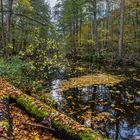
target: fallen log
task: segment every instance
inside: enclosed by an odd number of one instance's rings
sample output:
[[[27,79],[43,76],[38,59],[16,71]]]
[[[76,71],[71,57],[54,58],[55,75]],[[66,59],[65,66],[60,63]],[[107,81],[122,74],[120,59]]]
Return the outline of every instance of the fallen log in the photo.
[[[10,94],[10,97],[16,101],[17,103],[18,104],[26,110],[24,111],[26,111],[33,116],[38,120],[40,121],[47,120],[51,120],[51,127],[53,128],[62,134],[67,134],[66,137],[72,140],[72,139],[77,140],[75,139],[82,140],[103,140],[103,137],[98,134],[98,133],[91,129],[86,127],[87,126],[82,125],[65,115],[57,111],[51,107],[34,98],[22,93],[22,92],[19,91],[15,93],[17,94]]]
[[[99,134],[95,131],[90,128],[89,128],[84,125],[82,125],[65,115],[59,112],[48,105],[47,105],[39,100],[38,100],[35,98],[25,94],[11,85],[6,82],[5,83],[6,87],[9,87],[4,90],[8,93],[11,99],[16,101],[18,105],[22,107],[27,112],[41,122],[42,120],[44,123],[46,119],[47,122],[51,122],[51,128],[55,129],[61,136],[63,133],[63,136],[70,140],[103,140],[104,138]]]
[[[2,95],[0,97],[0,140],[11,140],[12,138],[12,128],[10,120],[10,116],[9,105],[9,100],[8,96]]]

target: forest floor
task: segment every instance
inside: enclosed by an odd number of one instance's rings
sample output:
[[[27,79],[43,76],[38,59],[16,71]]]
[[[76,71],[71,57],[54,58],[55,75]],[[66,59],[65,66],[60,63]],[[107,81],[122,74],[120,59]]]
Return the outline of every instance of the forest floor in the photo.
[[[10,106],[10,110],[13,133],[14,140],[59,140],[55,138],[53,134],[43,128],[39,127],[40,124],[37,123],[35,119],[27,114],[27,113],[16,105],[16,103],[11,103]],[[0,96],[2,96],[6,94],[6,89],[7,91],[9,87],[5,84],[4,79],[3,81],[0,77]],[[0,140],[4,140],[6,139],[0,136]],[[35,124],[34,125],[29,125],[31,124]],[[36,124],[38,124],[39,125],[35,125]]]
[[[17,105],[13,103],[13,104],[10,105],[11,115],[12,116],[13,130],[14,139],[17,140],[56,140],[58,139],[54,138],[53,134],[44,129],[38,127],[22,124],[25,122],[31,124],[36,124],[36,123],[35,119],[30,116],[24,111],[20,109]]]
[[[16,103],[12,103],[11,105],[10,103],[10,108],[12,120],[13,131],[14,139],[17,140],[58,140],[53,134],[46,130],[42,128],[36,126],[32,126],[28,124],[37,124],[36,120],[30,116],[23,110],[16,105]],[[125,79],[128,75],[134,79],[135,81],[135,79],[139,81],[140,77],[139,76],[139,71],[135,69],[128,69],[130,70],[125,73],[127,74],[117,75],[118,76],[113,76],[109,74],[104,74],[103,72],[99,72],[93,76],[91,75],[87,75],[83,76],[81,73],[82,76],[79,76],[75,78],[74,77],[70,78],[69,77],[69,81],[64,80],[64,81],[62,80],[61,90],[67,90],[70,88],[72,88],[78,85],[82,87],[87,84],[87,83],[92,85],[94,83],[99,84],[102,82],[104,82],[104,84],[112,82],[119,82]],[[3,81],[0,77],[0,97],[3,93],[4,95],[6,91],[3,90],[4,89],[6,90],[6,88],[4,84],[4,79]],[[115,70],[115,75],[117,73]],[[23,123],[27,123],[26,125]],[[114,72],[111,73],[113,74],[114,74]],[[78,68],[81,70],[80,68],[82,67]],[[106,81],[103,80],[106,79]],[[124,73],[126,72],[121,72]],[[110,73],[112,72],[108,72]],[[1,140],[1,137],[0,139]]]

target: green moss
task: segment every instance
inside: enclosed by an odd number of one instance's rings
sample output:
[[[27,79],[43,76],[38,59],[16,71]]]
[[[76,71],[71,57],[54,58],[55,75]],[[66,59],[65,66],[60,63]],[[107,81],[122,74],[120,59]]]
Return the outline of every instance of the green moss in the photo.
[[[4,128],[5,132],[6,130],[7,132],[10,127],[8,120],[5,120],[0,122],[0,126]]]
[[[10,127],[9,122],[5,121],[4,120],[3,126],[6,131],[8,131],[8,130]]]
[[[85,128],[87,129],[80,131],[82,132],[77,132],[69,127],[69,125],[63,124],[63,123],[56,120],[54,122],[55,127],[61,131],[65,131],[69,136],[73,137],[77,137],[78,139],[85,140],[96,140],[97,138],[101,138],[98,140],[103,140],[103,139],[98,133],[93,131],[93,130],[89,128]],[[75,123],[73,124],[77,123],[77,121],[76,123],[73,119],[72,121]]]
[[[68,135],[72,136],[74,133],[72,129],[69,129],[69,126],[67,126],[63,124],[60,122],[54,120],[54,122],[53,122],[56,128],[60,130],[61,131],[65,131]]]
[[[38,99],[43,101],[44,102],[48,105],[52,107],[57,108],[58,107],[58,103],[52,100],[50,96],[49,95],[48,97],[49,93],[40,92],[42,93],[34,94],[33,95],[34,97]]]
[[[2,95],[1,97],[0,95],[0,100],[5,99],[9,100],[9,95]]]
[[[46,113],[45,113],[37,108],[38,107],[32,107],[32,115],[33,113],[35,117],[36,116],[38,120],[43,120],[43,119],[46,115]]]
[[[103,138],[97,133],[93,131],[91,132],[93,133],[87,134],[85,133],[87,132],[81,133],[79,133],[78,137],[79,136],[81,140],[97,140],[95,139],[100,138],[100,140],[103,140]]]
[[[25,108],[26,111],[31,114],[37,119],[40,121],[43,120],[43,119],[46,115],[46,111],[45,113],[35,105],[33,103],[35,102],[33,100],[27,99],[26,98],[28,97],[20,96],[17,100],[18,103]]]
[[[32,115],[37,119],[41,121],[45,118],[49,118],[52,119],[53,123],[53,125],[57,130],[62,132],[68,134],[68,136],[78,139],[85,140],[96,140],[98,138],[99,140],[103,140],[102,136],[101,136],[93,130],[89,128],[84,127],[86,126],[81,125],[77,122],[63,114],[60,113],[54,109],[45,104],[42,103],[34,98],[24,94],[21,94],[16,97],[16,99],[18,104],[24,107],[25,110]],[[80,127],[80,130],[78,130],[77,126]]]

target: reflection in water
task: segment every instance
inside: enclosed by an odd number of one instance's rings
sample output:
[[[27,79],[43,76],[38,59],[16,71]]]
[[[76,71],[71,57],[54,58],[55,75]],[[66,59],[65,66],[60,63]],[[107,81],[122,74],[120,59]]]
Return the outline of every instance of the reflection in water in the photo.
[[[130,121],[134,121],[132,120],[123,120],[120,122],[120,126],[118,127],[120,127],[120,131],[119,138],[120,140],[123,139],[129,139],[127,138],[134,140],[138,139],[139,140],[138,138],[140,138],[140,124],[134,125],[134,126],[130,124]]]
[[[53,100],[59,103],[63,100],[62,95],[59,89],[60,81],[59,79],[52,81],[52,85],[51,96]]]
[[[81,94],[83,102],[86,103],[90,100],[91,100],[92,96],[88,93],[90,92],[90,93],[94,92],[94,88],[86,86],[87,87],[83,87],[82,90]]]
[[[84,124],[98,131],[109,138],[111,138],[114,140],[140,140],[140,93],[139,95],[140,87],[140,82],[130,79],[131,80],[124,81],[117,84],[112,87],[113,86],[100,85],[88,86],[86,85],[82,88],[76,87],[62,92],[59,88],[60,83],[61,81],[60,80],[56,80],[52,82],[52,99],[59,103],[60,105],[59,110],[65,113],[79,122]]]

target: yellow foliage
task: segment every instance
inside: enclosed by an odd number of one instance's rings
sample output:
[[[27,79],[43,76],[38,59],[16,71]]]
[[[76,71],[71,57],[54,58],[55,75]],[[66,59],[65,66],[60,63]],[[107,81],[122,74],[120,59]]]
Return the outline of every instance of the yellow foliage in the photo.
[[[33,8],[32,8],[30,0],[18,0],[18,4],[24,9],[29,10],[27,11],[32,11]]]

